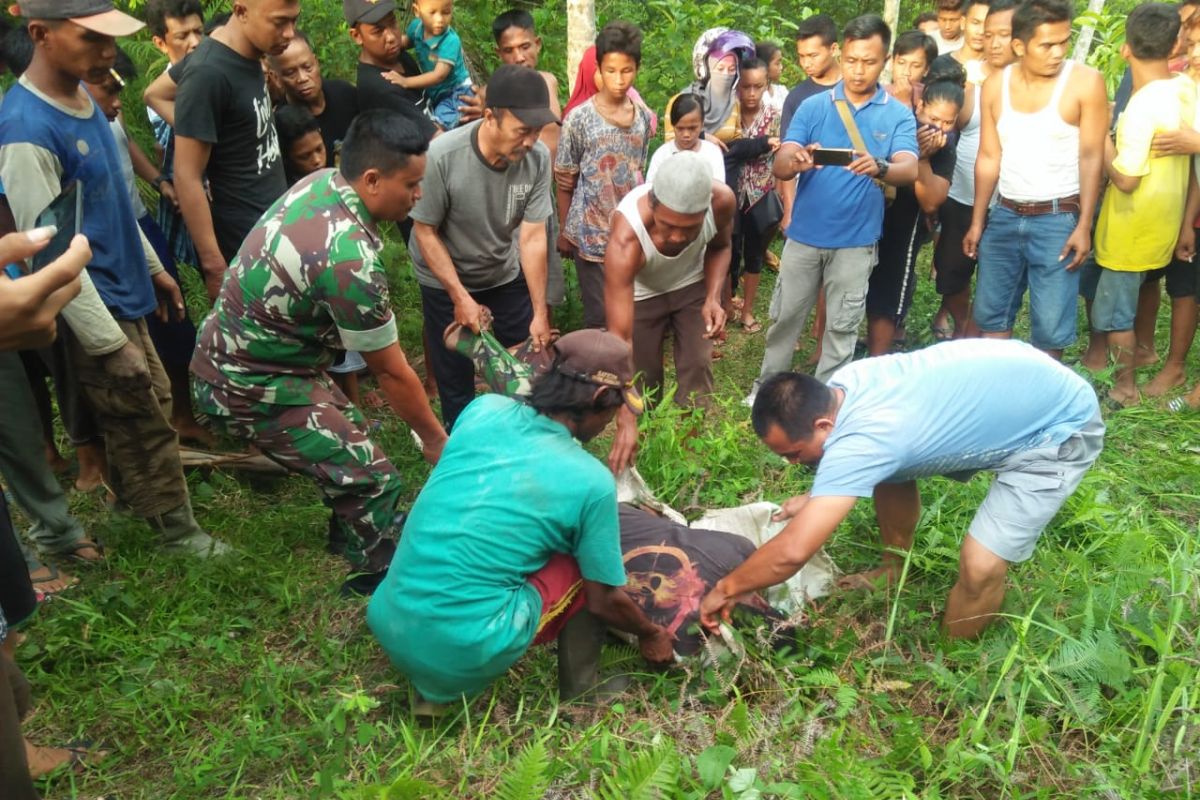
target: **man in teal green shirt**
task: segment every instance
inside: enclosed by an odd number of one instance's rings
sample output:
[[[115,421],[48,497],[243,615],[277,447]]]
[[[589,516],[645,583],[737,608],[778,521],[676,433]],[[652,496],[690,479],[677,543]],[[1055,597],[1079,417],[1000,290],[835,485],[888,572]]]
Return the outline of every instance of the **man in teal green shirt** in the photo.
[[[626,581],[620,545],[615,481],[607,468],[580,446],[605,429],[623,403],[636,413],[642,404],[632,385],[630,348],[608,332],[588,330],[570,333],[551,346],[552,368],[534,378],[528,404],[495,394],[477,397],[459,418],[439,462],[411,510],[390,569],[368,607],[367,622],[396,667],[408,677],[425,701],[445,703],[481,692],[512,665],[531,645],[558,639],[560,696],[564,701],[595,687],[604,624],[635,634],[644,657],[653,664],[668,663],[673,658],[672,634],[650,621],[622,589]]]

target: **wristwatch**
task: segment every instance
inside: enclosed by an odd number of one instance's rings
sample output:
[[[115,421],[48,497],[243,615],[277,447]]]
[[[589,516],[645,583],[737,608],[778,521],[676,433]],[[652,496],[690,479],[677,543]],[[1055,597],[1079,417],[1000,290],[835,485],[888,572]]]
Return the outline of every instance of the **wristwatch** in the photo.
[[[886,159],[876,157],[875,162],[878,170],[876,178],[883,179],[889,170],[890,164]]]

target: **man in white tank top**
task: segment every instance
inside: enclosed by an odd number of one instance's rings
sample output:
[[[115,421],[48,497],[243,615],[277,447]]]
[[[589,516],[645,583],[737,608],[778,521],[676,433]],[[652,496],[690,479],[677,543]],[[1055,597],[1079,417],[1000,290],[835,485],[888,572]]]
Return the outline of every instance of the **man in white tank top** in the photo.
[[[605,260],[605,300],[608,330],[632,345],[634,373],[641,373],[644,393],[660,391],[663,381],[663,350],[667,332],[672,332],[677,383],[676,402],[683,405],[702,400],[712,392],[712,343],[725,327],[725,315],[720,296],[728,278],[736,197],[725,184],[714,181],[707,161],[697,153],[682,150],[661,165],[652,184],[644,184],[626,195],[613,216]],[[632,462],[636,446],[636,419],[632,412],[619,412],[609,463],[616,475]]]
[[[992,74],[1005,68],[1014,61],[1011,45],[1011,20],[1018,4],[1017,0],[989,0],[984,21],[983,35],[986,58],[982,66],[983,73],[977,82],[968,78],[965,102],[959,118],[960,135],[957,143],[955,169],[948,198],[939,211],[941,231],[935,246],[936,290],[942,297],[942,304],[932,326],[935,339],[956,338],[978,335],[970,321],[971,280],[976,268],[976,260],[963,253],[963,240],[972,223],[975,192],[975,164],[980,139],[982,82]],[[980,3],[973,3],[968,14],[976,13]]]
[[[983,85],[980,143],[975,170],[975,200],[971,226],[963,240],[964,254],[980,260],[973,318],[985,337],[1009,339],[1027,285],[1030,291],[1031,340],[1033,345],[1057,358],[1075,340],[1079,268],[1091,250],[1092,224],[1098,198],[1108,114],[1106,88],[1098,71],[1068,60],[1073,10],[1068,0],[1028,0],[1012,16],[1012,48],[1019,61],[988,78]],[[998,183],[1000,198],[989,214],[988,204]]]

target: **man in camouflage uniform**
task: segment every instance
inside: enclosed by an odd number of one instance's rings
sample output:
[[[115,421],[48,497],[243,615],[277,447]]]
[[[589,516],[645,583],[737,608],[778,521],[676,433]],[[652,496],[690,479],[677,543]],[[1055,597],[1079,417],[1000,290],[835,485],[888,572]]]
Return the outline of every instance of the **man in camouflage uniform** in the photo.
[[[320,170],[297,184],[275,203],[248,235],[228,271],[213,309],[203,324],[192,367],[194,400],[216,430],[249,442],[284,467],[314,478],[332,510],[331,539],[345,538],[344,552],[357,576],[346,583],[346,590],[370,593],[386,571],[395,548],[397,510],[402,490],[399,474],[368,436],[363,416],[325,374],[339,350],[359,350],[394,408],[422,439],[427,460],[435,463],[447,438],[398,342],[376,221],[402,221],[420,195],[427,141],[415,125],[396,112],[378,110],[359,115],[345,137],[339,169]]]

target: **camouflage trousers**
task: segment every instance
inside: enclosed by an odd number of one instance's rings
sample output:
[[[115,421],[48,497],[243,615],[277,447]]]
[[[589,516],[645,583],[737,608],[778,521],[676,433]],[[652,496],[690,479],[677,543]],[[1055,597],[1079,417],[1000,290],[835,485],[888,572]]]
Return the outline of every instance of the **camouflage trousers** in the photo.
[[[192,392],[195,408],[214,431],[255,445],[263,454],[289,470],[314,479],[333,515],[332,524],[338,527],[346,543],[344,553],[352,568],[375,573],[389,566],[398,532],[396,518],[402,492],[402,479],[381,449],[368,438],[364,415],[346,400],[302,406],[290,406],[256,402],[227,393],[200,380],[193,379]]]

